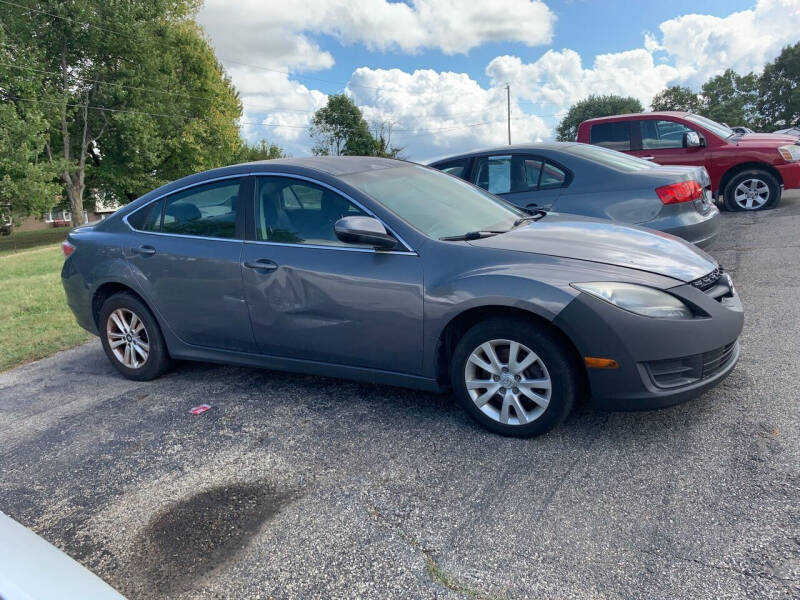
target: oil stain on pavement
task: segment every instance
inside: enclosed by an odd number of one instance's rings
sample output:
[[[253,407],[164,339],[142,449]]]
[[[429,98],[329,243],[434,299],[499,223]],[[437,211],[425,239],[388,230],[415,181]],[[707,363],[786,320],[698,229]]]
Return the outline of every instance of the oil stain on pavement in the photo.
[[[260,482],[253,484],[236,483],[203,490],[186,499],[173,504],[152,518],[139,537],[137,553],[140,567],[153,590],[172,591],[187,587],[194,580],[233,558],[258,532],[264,524],[272,519],[286,506],[298,498],[298,493],[278,490],[269,483]]]

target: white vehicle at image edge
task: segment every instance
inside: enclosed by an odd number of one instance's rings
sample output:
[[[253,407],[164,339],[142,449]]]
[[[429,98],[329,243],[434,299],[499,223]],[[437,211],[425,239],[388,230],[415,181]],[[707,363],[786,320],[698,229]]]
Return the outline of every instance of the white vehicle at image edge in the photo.
[[[0,511],[0,600],[126,600],[122,595],[67,555]]]

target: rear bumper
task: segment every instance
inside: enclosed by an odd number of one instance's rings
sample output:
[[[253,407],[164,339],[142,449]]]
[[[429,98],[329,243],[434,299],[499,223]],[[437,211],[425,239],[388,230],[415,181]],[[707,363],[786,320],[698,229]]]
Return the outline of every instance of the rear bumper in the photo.
[[[61,277],[68,305],[75,317],[78,324],[91,333],[98,335],[98,331],[91,310],[92,302],[91,293],[86,284],[85,280],[77,271],[74,267],[74,262],[72,256],[65,261],[62,268]]]
[[[704,247],[709,246],[717,236],[720,228],[720,211],[716,206],[712,206],[706,215],[693,210],[687,210],[681,213],[658,218],[640,225],[654,229],[680,237],[697,246]]]
[[[782,178],[784,189],[791,189],[800,188],[800,162],[795,162],[782,165],[775,165],[776,169]]]
[[[610,410],[646,410],[667,407],[696,397],[719,383],[734,369],[739,357],[738,338],[744,325],[741,302],[736,294],[719,301],[686,283],[668,291],[697,307],[710,316],[683,320],[649,318],[633,314],[586,294],[578,295],[555,319],[554,324],[567,334],[576,346],[582,357],[612,358],[620,365],[615,369],[586,369],[593,406]],[[686,378],[654,376],[656,364],[665,373],[664,365],[674,361],[679,370],[685,365],[698,365],[695,371],[686,373]],[[724,353],[724,360],[716,360]]]

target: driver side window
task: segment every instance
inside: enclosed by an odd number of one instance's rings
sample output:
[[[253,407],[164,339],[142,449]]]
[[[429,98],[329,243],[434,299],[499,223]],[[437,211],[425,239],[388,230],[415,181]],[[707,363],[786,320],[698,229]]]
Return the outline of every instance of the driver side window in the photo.
[[[683,148],[683,133],[695,131],[694,130],[678,122],[666,120],[641,120],[642,149],[647,150],[666,149]]]
[[[307,181],[281,177],[259,177],[256,192],[256,239],[260,241],[268,241],[281,243],[338,246],[350,245],[339,240],[334,231],[335,222],[344,216],[367,215],[364,211],[342,196],[331,190]]]

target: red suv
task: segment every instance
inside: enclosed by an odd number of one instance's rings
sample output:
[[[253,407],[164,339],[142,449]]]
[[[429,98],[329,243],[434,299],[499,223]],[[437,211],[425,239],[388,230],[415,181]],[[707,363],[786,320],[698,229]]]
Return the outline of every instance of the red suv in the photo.
[[[757,210],[775,206],[779,201],[782,189],[800,188],[800,141],[796,137],[774,134],[737,134],[729,127],[696,114],[681,112],[654,112],[611,116],[584,121],[579,127],[577,141],[594,144],[631,154],[666,165],[703,165],[710,174],[714,196],[723,195],[725,207],[731,210]]]

